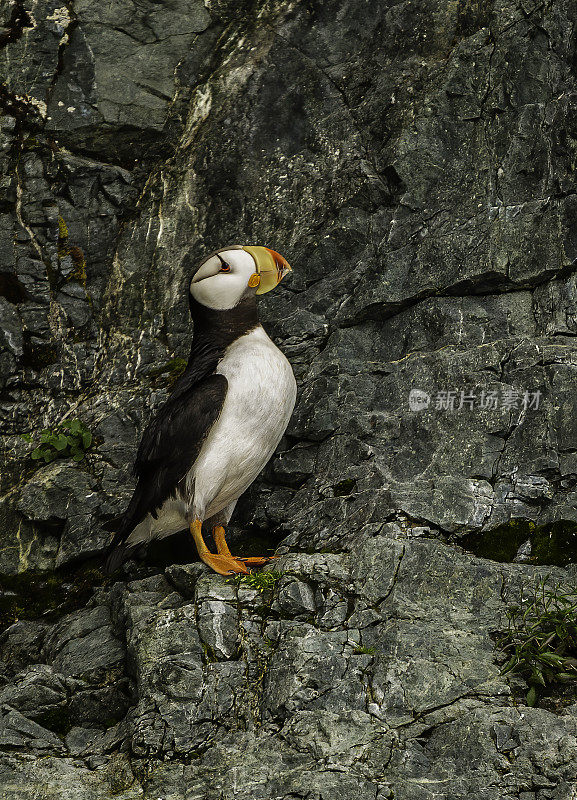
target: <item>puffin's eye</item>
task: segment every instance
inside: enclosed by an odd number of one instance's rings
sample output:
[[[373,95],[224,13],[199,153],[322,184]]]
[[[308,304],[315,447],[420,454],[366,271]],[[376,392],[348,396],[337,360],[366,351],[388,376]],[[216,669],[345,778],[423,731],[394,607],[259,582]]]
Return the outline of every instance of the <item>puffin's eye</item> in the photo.
[[[230,272],[230,265],[226,262],[222,261],[222,263],[220,271],[223,272]]]

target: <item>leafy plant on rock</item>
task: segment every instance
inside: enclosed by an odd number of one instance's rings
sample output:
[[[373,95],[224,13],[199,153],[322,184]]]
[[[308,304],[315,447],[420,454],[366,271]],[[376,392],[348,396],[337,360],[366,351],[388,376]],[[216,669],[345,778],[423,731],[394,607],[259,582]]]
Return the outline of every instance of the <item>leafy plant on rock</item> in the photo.
[[[241,574],[232,576],[228,581],[241,585],[248,586],[261,592],[274,589],[275,585],[282,576],[282,573],[272,570],[268,571],[252,572],[247,575]]]
[[[39,440],[35,441],[32,434],[25,434],[21,437],[27,441],[36,444],[29,456],[34,460],[42,460],[47,464],[58,458],[71,458],[79,463],[93,444],[93,436],[87,427],[78,419],[65,421],[54,429],[45,428],[40,432]]]
[[[549,582],[549,575],[537,582],[528,593],[522,592],[519,604],[507,608],[508,628],[497,640],[498,645],[505,653],[508,659],[502,669],[502,674],[518,674],[530,685],[526,697],[528,706],[535,706],[541,694],[546,690],[572,683],[577,687],[577,588],[569,588]]]

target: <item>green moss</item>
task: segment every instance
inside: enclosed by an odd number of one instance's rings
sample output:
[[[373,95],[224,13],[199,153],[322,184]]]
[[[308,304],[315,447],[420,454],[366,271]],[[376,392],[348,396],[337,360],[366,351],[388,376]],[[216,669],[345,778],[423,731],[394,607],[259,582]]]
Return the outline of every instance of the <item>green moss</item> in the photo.
[[[184,371],[188,363],[186,359],[175,357],[160,367],[154,369],[149,372],[149,376],[154,379],[160,384],[168,387],[172,387],[176,381]]]
[[[369,655],[373,655],[377,652],[376,651],[374,647],[368,647],[360,646],[360,645],[356,647],[355,648],[353,652],[355,655],[365,654]]]
[[[202,648],[204,652],[205,658],[206,663],[215,663],[219,660],[216,655],[214,651],[210,646],[203,642],[202,643]]]
[[[59,215],[58,219],[59,233],[59,243],[67,240],[69,236],[68,228],[66,223],[63,217]]]
[[[108,770],[110,789],[112,796],[116,796],[128,790],[134,785],[135,779],[128,757],[124,754],[114,754],[109,761]]]
[[[29,136],[23,141],[22,148],[25,150],[30,150],[38,148],[40,144],[37,138],[33,136]]]
[[[87,276],[86,269],[86,263],[83,251],[79,247],[73,246],[68,248],[68,255],[70,255],[75,266],[75,270],[67,277],[67,282],[74,281],[78,282],[84,287],[86,287]]]
[[[62,216],[58,216],[58,227],[59,231],[58,240],[58,254],[59,258],[64,258],[70,256],[75,267],[74,271],[67,276],[66,282],[75,281],[86,287],[87,276],[86,271],[86,263],[84,254],[81,248],[77,246],[70,245],[69,240],[69,232],[66,222]]]
[[[531,554],[527,562],[538,565],[554,565],[563,566],[577,561],[577,523],[569,520],[563,520],[539,526],[532,521],[524,519],[514,519],[487,532],[471,534],[459,540],[459,544],[479,557],[487,558],[500,562],[509,562],[513,561],[521,545],[529,539],[531,543]]]
[[[356,487],[356,480],[349,478],[350,479],[345,479],[339,482],[332,487],[334,496],[347,496],[353,493]]]

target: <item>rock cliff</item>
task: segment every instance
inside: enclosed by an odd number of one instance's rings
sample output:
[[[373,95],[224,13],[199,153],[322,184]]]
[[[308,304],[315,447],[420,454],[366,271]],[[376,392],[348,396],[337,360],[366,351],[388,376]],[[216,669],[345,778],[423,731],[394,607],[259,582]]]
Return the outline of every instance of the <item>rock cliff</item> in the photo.
[[[507,608],[538,579],[574,589],[577,519],[576,279],[577,239],[577,10],[572,0],[316,0],[307,3],[254,0],[5,0],[0,9],[0,408],[3,462],[1,480],[0,795],[11,800],[298,800],[460,800],[576,800],[577,694],[527,704],[524,682],[503,674],[497,633],[507,628]],[[229,582],[198,563],[188,537],[177,537],[110,581],[99,575],[98,560],[110,537],[102,528],[131,495],[130,467],[141,427],[164,399],[188,352],[187,275],[201,254],[231,242],[267,244],[289,258],[295,274],[261,302],[262,323],[292,362],[300,389],[295,414],[276,456],[237,508],[232,536],[236,551],[277,547],[282,555],[268,579]],[[76,451],[64,438],[46,461],[29,453],[74,419],[91,435]]]

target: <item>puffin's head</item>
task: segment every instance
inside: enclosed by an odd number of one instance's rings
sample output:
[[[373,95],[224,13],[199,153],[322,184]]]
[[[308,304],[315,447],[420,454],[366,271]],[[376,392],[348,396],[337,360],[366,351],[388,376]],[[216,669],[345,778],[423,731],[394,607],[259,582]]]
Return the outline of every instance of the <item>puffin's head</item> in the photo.
[[[291,269],[287,261],[276,252],[265,247],[233,245],[213,253],[203,261],[192,278],[190,285],[190,294],[197,302],[206,307],[217,310],[233,309],[246,295],[263,294],[274,288]]]

